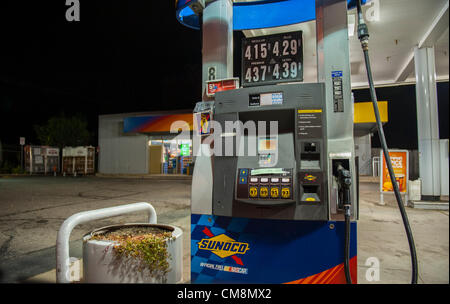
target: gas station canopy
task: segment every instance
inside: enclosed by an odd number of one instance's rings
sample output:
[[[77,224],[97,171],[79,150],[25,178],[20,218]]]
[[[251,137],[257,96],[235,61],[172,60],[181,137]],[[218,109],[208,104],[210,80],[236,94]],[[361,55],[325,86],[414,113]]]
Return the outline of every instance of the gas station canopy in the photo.
[[[315,20],[315,0],[261,0],[259,1],[235,2],[233,5],[233,26],[234,30],[248,30],[282,26]],[[200,29],[200,21],[199,16],[194,13],[190,6],[195,0],[178,0],[176,3],[176,16],[180,23],[194,29]],[[356,7],[356,0],[347,0],[349,9]],[[366,4],[366,0],[362,0],[362,4]]]

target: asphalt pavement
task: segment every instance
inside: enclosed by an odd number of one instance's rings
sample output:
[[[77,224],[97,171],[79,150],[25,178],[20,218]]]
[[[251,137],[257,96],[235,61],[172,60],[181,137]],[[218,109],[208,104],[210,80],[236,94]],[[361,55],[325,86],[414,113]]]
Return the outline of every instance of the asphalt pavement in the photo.
[[[181,227],[184,233],[183,274],[184,282],[190,282],[190,203],[191,181],[184,179],[133,178],[28,176],[16,177],[5,176],[0,178],[0,282],[26,282],[49,283],[55,282],[55,248],[57,232],[65,219],[78,212],[138,202],[150,202],[158,213],[158,223],[175,225]],[[358,283],[363,284],[396,283],[409,283],[411,275],[409,249],[400,214],[393,195],[385,195],[384,206],[379,205],[379,184],[369,179],[360,183],[360,218],[358,222]],[[419,283],[449,283],[449,212],[440,210],[422,210],[406,207],[416,244],[419,261]],[[99,227],[121,223],[142,222],[146,220],[144,215],[136,213],[79,225],[73,230],[70,241],[70,256],[81,258],[81,239],[84,234]],[[374,258],[379,262],[380,274],[378,280],[369,279]]]
[[[185,231],[189,231],[190,217],[190,180],[163,180],[127,178],[102,178],[90,176],[82,177],[26,176],[22,177],[0,177],[0,282],[22,282],[29,278],[54,270],[56,262],[55,248],[57,233],[64,220],[78,212],[140,202],[147,202],[153,205],[158,215],[158,223],[175,225],[181,227]],[[74,228],[70,240],[70,256],[81,258],[82,254],[80,241],[83,235],[99,227],[123,223],[142,222],[146,221],[145,215],[137,213],[82,224]],[[187,248],[189,243],[189,233],[184,233],[184,241]],[[184,253],[186,264],[189,257],[189,251]],[[186,270],[185,278],[189,279],[189,274]]]

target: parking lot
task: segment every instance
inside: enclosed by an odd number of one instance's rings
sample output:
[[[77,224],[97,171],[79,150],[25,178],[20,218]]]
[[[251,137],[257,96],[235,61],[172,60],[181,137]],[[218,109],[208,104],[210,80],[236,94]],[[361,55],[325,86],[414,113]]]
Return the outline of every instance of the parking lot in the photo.
[[[165,180],[150,178],[54,177],[17,177],[5,176],[0,179],[0,282],[55,282],[55,248],[57,232],[63,221],[70,216],[78,212],[138,202],[150,202],[158,213],[158,223],[180,226],[184,232],[184,281],[189,283],[190,239],[190,202],[191,180]],[[410,279],[410,260],[408,246],[400,215],[393,196],[385,196],[386,206],[378,206],[378,184],[369,182],[360,183],[360,219],[358,225],[358,283],[408,283]],[[419,262],[419,283],[448,283],[449,241],[449,230],[448,211],[407,209],[416,243]],[[146,221],[144,215],[137,213],[79,225],[73,230],[71,238],[71,256],[82,258],[80,238],[86,233],[96,228],[113,224]],[[365,261],[374,256],[380,263],[380,281],[367,281],[366,274],[369,267]]]
[[[0,178],[0,268],[2,272],[3,282],[12,282],[21,281],[55,269],[55,248],[57,232],[64,220],[73,214],[83,211],[109,207],[137,202],[148,202],[152,204],[158,214],[158,223],[175,225],[181,227],[184,232],[186,248],[189,243],[190,203],[190,181],[184,180],[165,181],[144,179],[125,179],[86,177],[22,177]],[[79,225],[73,231],[71,237],[71,256],[81,258],[82,254],[80,238],[86,233],[96,228],[114,224],[146,221],[145,215],[137,213]],[[51,274],[37,279],[56,279]],[[184,251],[186,264],[190,251]],[[188,278],[189,273],[185,273],[183,277]]]

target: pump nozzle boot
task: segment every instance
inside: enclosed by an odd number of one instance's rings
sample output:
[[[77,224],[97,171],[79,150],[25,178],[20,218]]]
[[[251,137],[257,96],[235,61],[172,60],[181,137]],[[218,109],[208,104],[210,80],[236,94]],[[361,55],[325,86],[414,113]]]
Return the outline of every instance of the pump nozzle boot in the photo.
[[[338,184],[339,197],[338,208],[342,209],[346,209],[345,206],[351,206],[350,195],[351,179],[351,175],[350,171],[346,169],[340,163],[336,163],[336,172]]]

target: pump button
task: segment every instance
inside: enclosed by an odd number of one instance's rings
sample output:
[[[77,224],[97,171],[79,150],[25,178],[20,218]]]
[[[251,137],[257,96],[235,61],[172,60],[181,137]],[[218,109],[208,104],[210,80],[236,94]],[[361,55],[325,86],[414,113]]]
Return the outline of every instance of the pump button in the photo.
[[[272,187],[270,190],[271,199],[272,198],[278,198],[279,196],[279,188],[277,187]]]
[[[271,182],[274,183],[278,183],[280,179],[278,178],[271,178]]]
[[[259,196],[263,198],[268,197],[269,193],[268,188],[266,187],[261,187],[259,191]]]
[[[289,183],[290,182],[290,178],[282,178],[282,183]]]
[[[262,183],[266,183],[270,180],[267,178],[261,178],[260,181]]]
[[[258,182],[258,178],[252,177],[251,179],[250,177],[250,182],[253,183],[257,183]]]
[[[254,198],[257,197],[258,193],[258,191],[257,187],[250,187],[249,192],[250,197]]]
[[[284,187],[283,187],[281,191],[281,194],[282,198],[286,198],[284,199],[290,198],[290,188]]]

